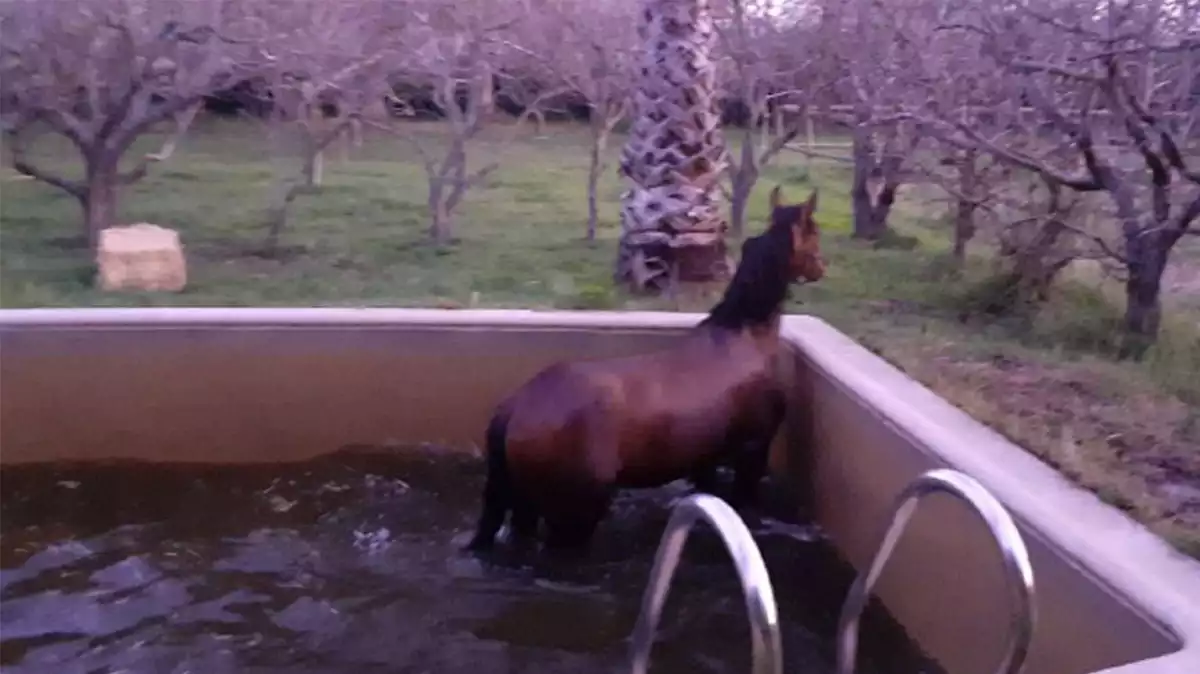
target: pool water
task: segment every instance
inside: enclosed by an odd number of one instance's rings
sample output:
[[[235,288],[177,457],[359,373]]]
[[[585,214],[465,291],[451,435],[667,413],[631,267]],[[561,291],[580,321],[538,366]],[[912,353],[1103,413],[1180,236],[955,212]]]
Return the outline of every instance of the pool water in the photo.
[[[487,562],[460,552],[476,521],[482,460],[427,450],[386,451],[359,448],[299,464],[238,466],[160,464],[22,465],[0,469],[0,663],[7,674],[78,673],[178,674],[269,673],[612,674],[628,670],[627,642],[672,500],[688,492],[686,485],[621,495],[586,559],[567,562],[499,550]],[[749,671],[749,631],[735,571],[716,534],[703,523],[694,528],[666,604],[650,672],[740,674]],[[809,674],[833,672],[833,635],[839,604],[854,576],[815,529],[796,523],[768,504],[752,528],[771,573],[780,609],[786,671]],[[876,674],[936,672],[874,604],[861,626],[859,672]]]

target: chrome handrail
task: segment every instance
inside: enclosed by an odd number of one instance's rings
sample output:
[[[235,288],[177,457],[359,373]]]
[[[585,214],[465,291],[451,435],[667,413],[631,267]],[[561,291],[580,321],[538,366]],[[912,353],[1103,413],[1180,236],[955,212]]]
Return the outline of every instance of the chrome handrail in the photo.
[[[718,497],[700,493],[689,495],[674,507],[657,551],[652,571],[643,597],[641,611],[633,632],[630,653],[633,674],[646,674],[651,650],[663,606],[683,548],[692,527],[698,519],[705,519],[717,530],[732,558],[740,579],[751,624],[752,674],[782,674],[782,659],[777,608],[769,576],[760,551],[751,534],[736,511]]]
[[[1033,571],[1023,539],[1013,520],[1002,505],[977,481],[958,471],[939,469],[924,473],[906,487],[895,500],[891,520],[873,560],[866,573],[860,573],[850,589],[840,615],[837,636],[837,674],[853,674],[857,653],[858,622],[879,576],[919,502],[923,497],[937,492],[948,493],[967,503],[987,525],[1001,552],[1014,605],[1010,618],[1010,637],[997,673],[1016,674],[1024,667],[1037,617],[1033,599],[1035,593]]]

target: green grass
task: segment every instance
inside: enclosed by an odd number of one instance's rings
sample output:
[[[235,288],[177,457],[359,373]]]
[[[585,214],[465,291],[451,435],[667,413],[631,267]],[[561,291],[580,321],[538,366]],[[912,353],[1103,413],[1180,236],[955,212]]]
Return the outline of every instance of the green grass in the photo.
[[[347,160],[330,151],[323,187],[296,200],[283,241],[285,254],[273,260],[252,254],[265,234],[263,221],[273,174],[265,136],[256,127],[208,120],[194,131],[171,159],[122,196],[122,221],[145,221],[179,229],[188,253],[189,287],[180,294],[103,293],[92,288],[93,271],[80,235],[79,205],[60,191],[0,171],[0,306],[463,306],[583,309],[705,309],[697,299],[676,305],[663,300],[631,299],[611,288],[610,276],[618,227],[620,184],[613,168],[622,138],[615,138],[601,189],[601,225],[597,242],[585,243],[587,139],[579,128],[552,126],[546,137],[523,136],[508,144],[501,132],[487,135],[472,148],[476,165],[497,160],[502,166],[487,184],[471,192],[456,218],[456,243],[437,249],[426,242],[425,175],[415,150],[396,138],[372,134]],[[948,274],[948,242],[923,202],[900,201],[894,225],[918,244],[912,250],[864,245],[849,239],[848,169],[830,161],[805,165],[799,155],[784,155],[763,176],[749,206],[750,230],[755,232],[766,215],[766,192],[778,182],[789,199],[802,200],[814,185],[822,188],[819,214],[829,266],[827,278],[796,293],[789,310],[821,316],[982,420],[1005,433],[1175,542],[1200,555],[1200,503],[1178,503],[1179,487],[1200,488],[1200,345],[1194,316],[1177,311],[1159,344],[1141,364],[1112,362],[1119,313],[1105,288],[1072,280],[1034,320],[964,324],[957,319],[964,289],[986,272],[984,263],[975,264],[961,279]],[[78,174],[77,161],[62,143],[48,142],[37,148],[40,164]],[[427,145],[441,145],[437,124],[414,126]]]

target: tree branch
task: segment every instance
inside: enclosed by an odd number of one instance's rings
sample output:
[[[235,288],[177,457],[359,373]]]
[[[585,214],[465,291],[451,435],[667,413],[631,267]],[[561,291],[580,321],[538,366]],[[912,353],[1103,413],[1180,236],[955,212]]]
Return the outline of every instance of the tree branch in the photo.
[[[24,136],[32,122],[28,120],[24,122],[17,122],[9,132],[11,160],[13,169],[20,173],[65,191],[78,199],[83,199],[87,193],[87,189],[84,184],[61,177],[38,167],[29,160],[26,153],[26,140]]]
[[[158,152],[146,154],[132,170],[117,177],[121,185],[131,185],[143,179],[147,174],[151,164],[167,160],[171,157],[179,141],[183,138],[203,104],[203,101],[197,101],[176,116],[174,132],[166,139]]]

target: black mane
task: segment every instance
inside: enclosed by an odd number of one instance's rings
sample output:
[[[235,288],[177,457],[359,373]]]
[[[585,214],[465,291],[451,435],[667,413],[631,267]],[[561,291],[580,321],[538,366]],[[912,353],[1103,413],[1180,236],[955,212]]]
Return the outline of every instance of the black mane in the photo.
[[[784,206],[773,209],[770,226],[763,233],[745,240],[742,245],[742,255],[736,271],[722,298],[699,325],[735,330],[766,324],[774,317],[787,298],[790,285],[790,263],[793,245],[793,225],[800,217],[803,206]]]

